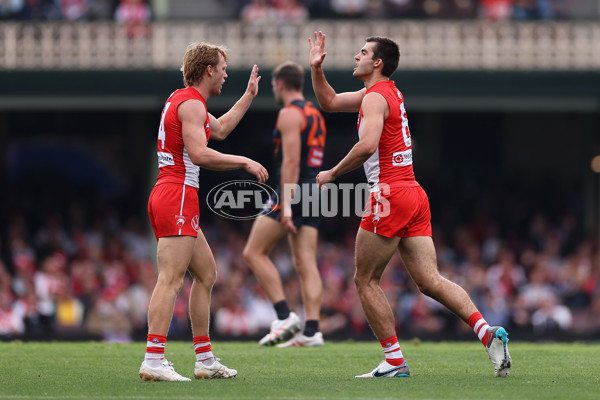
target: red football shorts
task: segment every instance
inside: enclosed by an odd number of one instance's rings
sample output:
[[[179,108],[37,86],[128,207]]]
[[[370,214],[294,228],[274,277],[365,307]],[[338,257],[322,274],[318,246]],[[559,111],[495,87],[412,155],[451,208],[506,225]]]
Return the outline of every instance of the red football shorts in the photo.
[[[153,188],[149,198],[148,207],[148,213],[153,230],[157,240],[161,237],[174,236],[191,236],[196,237],[199,230],[199,212],[198,189],[188,185],[173,183],[161,183]]]
[[[380,192],[371,192],[364,209],[360,227],[371,232],[387,237],[401,237],[432,236],[431,217],[428,198],[425,192],[417,182],[396,182],[389,185],[381,185]]]

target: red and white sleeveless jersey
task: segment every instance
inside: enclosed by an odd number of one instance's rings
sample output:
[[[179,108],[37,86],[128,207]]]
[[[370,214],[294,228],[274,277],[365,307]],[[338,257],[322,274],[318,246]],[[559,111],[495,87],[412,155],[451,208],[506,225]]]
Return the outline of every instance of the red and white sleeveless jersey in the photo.
[[[412,163],[412,157],[411,138],[402,94],[396,87],[393,81],[389,80],[376,83],[367,90],[366,94],[373,92],[381,94],[387,101],[389,108],[389,116],[384,122],[382,134],[376,151],[364,164],[365,172],[372,191],[378,191],[380,183],[392,184],[397,181],[415,181]],[[361,106],[357,126],[359,138],[361,134],[363,115]]]
[[[180,89],[173,92],[166,102],[162,112],[158,135],[157,149],[159,173],[156,185],[167,182],[172,183],[182,183],[197,188],[199,187],[199,171],[201,169],[190,160],[187,150],[184,145],[182,134],[182,124],[178,117],[177,112],[178,106],[185,101],[193,99],[202,101],[206,110],[206,101],[198,91],[191,87]],[[207,117],[204,125],[207,141],[209,140],[211,130],[210,125],[210,121],[207,110]]]

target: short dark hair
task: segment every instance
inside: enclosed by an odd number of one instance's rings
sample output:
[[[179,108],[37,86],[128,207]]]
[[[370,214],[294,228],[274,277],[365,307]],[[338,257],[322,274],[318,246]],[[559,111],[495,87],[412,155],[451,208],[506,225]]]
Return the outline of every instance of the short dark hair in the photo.
[[[272,72],[272,76],[274,80],[281,80],[285,88],[289,90],[295,90],[302,91],[304,82],[304,71],[302,66],[294,62],[290,61],[286,61],[275,68]]]
[[[400,55],[400,50],[398,44],[392,40],[388,38],[376,36],[366,37],[366,42],[376,42],[376,44],[373,48],[373,60],[380,59],[383,61],[383,65],[382,74],[387,77],[390,77],[397,68],[399,63]]]

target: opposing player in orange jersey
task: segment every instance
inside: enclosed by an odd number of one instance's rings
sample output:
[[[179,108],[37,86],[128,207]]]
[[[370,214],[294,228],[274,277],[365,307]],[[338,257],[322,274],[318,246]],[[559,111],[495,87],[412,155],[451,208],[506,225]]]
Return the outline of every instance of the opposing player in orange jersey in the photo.
[[[177,90],[166,101],[159,126],[157,149],[159,174],[148,204],[148,213],[158,244],[157,251],[158,279],[150,301],[148,315],[148,335],[145,359],[140,367],[139,374],[142,380],[177,381],[190,381],[178,374],[164,356],[165,344],[177,294],[181,288],[187,270],[192,277],[193,281],[190,293],[189,308],[196,359],[194,375],[197,379],[230,378],[236,376],[237,371],[224,366],[213,356],[209,335],[209,322],[211,290],[216,279],[216,265],[211,250],[199,225],[199,206],[198,195],[200,167],[215,170],[225,170],[243,168],[263,183],[268,179],[268,173],[262,165],[245,157],[220,153],[207,146],[209,138],[224,140],[238,124],[258,92],[259,76],[256,64],[252,69],[246,91],[230,110],[217,119],[207,111],[206,100],[211,96],[219,95],[227,76],[227,55],[223,47],[202,43],[194,43],[189,46],[184,56],[182,69],[185,88]]]
[[[311,75],[314,91],[323,111],[359,112],[357,128],[359,140],[344,158],[330,170],[320,172],[316,179],[319,186],[334,181],[337,177],[363,165],[371,191],[356,238],[355,270],[355,284],[367,319],[385,354],[385,359],[371,372],[356,376],[360,378],[383,377],[409,377],[410,373],[397,339],[393,312],[379,283],[385,269],[394,252],[398,251],[409,273],[421,292],[437,300],[470,325],[483,343],[494,366],[496,376],[507,376],[512,365],[507,346],[508,338],[504,327],[489,327],[464,289],[439,275],[432,235],[429,203],[425,192],[414,178],[411,139],[403,96],[390,78],[398,66],[400,55],[399,47],[394,41],[383,37],[369,37],[355,57],[356,67],[352,74],[366,86],[357,92],[336,93],[326,80],[322,67],[325,56],[325,34],[315,32],[314,41],[309,38]]]
[[[319,215],[304,215],[302,202],[320,195],[314,180],[322,164],[326,135],[325,123],[320,111],[303,98],[304,71],[300,65],[290,62],[286,62],[274,68],[272,82],[273,94],[282,107],[279,112],[273,137],[275,148],[276,174],[280,203],[276,209],[264,216],[260,216],[254,223],[243,254],[265,292],[273,304],[277,317],[271,324],[271,329],[258,343],[263,346],[294,347],[324,345],[323,336],[319,329],[319,319],[322,290],[322,284],[316,261]],[[280,275],[269,255],[276,243],[286,235],[293,253],[293,261],[300,278],[305,315],[305,324],[301,333],[301,318],[289,309]],[[291,191],[284,188],[296,184],[293,205]]]

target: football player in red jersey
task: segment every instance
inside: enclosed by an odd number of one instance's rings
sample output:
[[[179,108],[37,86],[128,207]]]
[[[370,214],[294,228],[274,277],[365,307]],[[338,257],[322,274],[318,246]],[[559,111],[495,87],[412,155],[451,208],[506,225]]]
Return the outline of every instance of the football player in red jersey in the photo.
[[[439,275],[434,245],[431,236],[430,210],[427,195],[415,180],[412,165],[412,148],[403,96],[390,77],[399,64],[400,51],[398,45],[389,38],[370,36],[355,57],[356,67],[352,74],[366,86],[357,92],[336,93],[326,79],[322,67],[325,56],[325,34],[314,32],[314,42],[309,37],[311,75],[314,92],[324,111],[336,111],[359,112],[358,127],[359,140],[342,160],[330,170],[320,172],[316,179],[319,187],[362,165],[367,176],[371,191],[356,238],[355,271],[355,283],[365,315],[385,354],[385,359],[371,372],[356,376],[360,378],[381,377],[409,377],[410,372],[399,345],[395,331],[394,314],[380,285],[380,279],[393,253],[398,251],[409,273],[421,292],[440,302],[471,326],[485,347],[494,366],[496,376],[507,377],[512,363],[507,348],[507,333],[503,327],[489,327],[463,288]]]
[[[263,183],[268,179],[268,173],[262,165],[245,157],[220,153],[207,146],[209,138],[224,140],[238,124],[258,92],[258,67],[254,64],[245,92],[229,111],[217,119],[207,111],[206,101],[209,97],[219,95],[227,76],[227,55],[223,47],[202,43],[192,43],[184,55],[182,69],[185,88],[177,90],[168,98],[163,110],[159,127],[157,148],[159,172],[156,184],[150,196],[148,210],[151,224],[158,242],[157,250],[158,278],[149,304],[148,321],[148,338],[145,358],[139,372],[141,380],[173,381],[190,381],[178,374],[164,356],[164,349],[177,295],[181,288],[186,271],[192,276],[193,281],[190,293],[189,308],[196,359],[194,375],[197,379],[228,378],[236,376],[237,371],[224,366],[213,355],[208,334],[211,291],[216,278],[216,265],[211,250],[199,225],[198,179],[200,167],[215,170],[223,170],[243,168]]]

